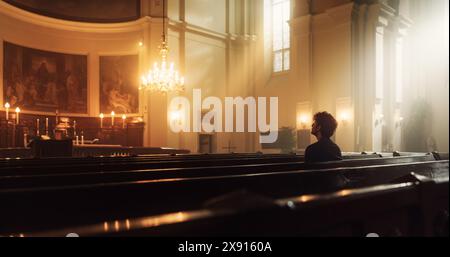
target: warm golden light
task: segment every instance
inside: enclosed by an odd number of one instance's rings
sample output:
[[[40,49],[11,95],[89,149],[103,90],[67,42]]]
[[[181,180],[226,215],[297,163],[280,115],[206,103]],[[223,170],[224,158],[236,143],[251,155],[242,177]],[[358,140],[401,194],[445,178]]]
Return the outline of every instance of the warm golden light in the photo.
[[[20,118],[20,113],[21,111],[19,107],[16,107],[15,111],[16,113],[16,124],[19,124],[20,123],[20,119],[19,116]]]
[[[111,126],[114,126],[114,123],[115,113],[113,110],[111,113]]]
[[[350,115],[347,111],[343,111],[345,112],[342,112],[340,116],[340,120],[344,123],[346,123],[350,121]]]
[[[103,128],[103,122],[104,114],[102,113],[101,112],[99,116],[100,118],[100,128]]]
[[[8,122],[9,118],[9,111],[10,105],[7,101],[7,104],[6,102],[4,106],[6,110],[6,119]]]
[[[311,115],[306,113],[303,113],[297,116],[297,121],[298,127],[300,127],[302,129],[306,129],[308,125],[311,121]]]
[[[181,117],[181,115],[180,111],[175,111],[171,112],[171,113],[170,117],[172,121],[180,121]]]
[[[122,115],[122,128],[125,128],[126,119],[127,119],[126,115]]]
[[[173,62],[168,65],[167,57],[169,50],[166,42],[164,40],[160,48],[161,61],[161,65],[155,62],[152,69],[150,69],[148,73],[141,78],[142,81],[140,89],[144,89],[152,91],[163,92],[163,93],[172,92],[179,92],[184,90],[185,79],[179,73],[175,68]]]
[[[142,81],[140,89],[142,89],[159,92],[165,93],[170,92],[179,92],[184,90],[185,79],[175,68],[173,62],[168,65],[167,59],[169,51],[168,45],[166,39],[166,20],[164,15],[163,20],[163,27],[162,42],[160,47],[161,65],[155,62],[152,68],[148,72],[148,73],[141,78]],[[166,1],[163,1],[163,13],[165,13],[166,5],[165,6]]]

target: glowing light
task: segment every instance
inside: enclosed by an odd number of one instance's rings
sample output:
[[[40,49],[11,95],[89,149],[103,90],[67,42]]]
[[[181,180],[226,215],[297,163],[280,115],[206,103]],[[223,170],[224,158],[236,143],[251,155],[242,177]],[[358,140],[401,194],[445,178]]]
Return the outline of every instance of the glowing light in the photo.
[[[164,40],[160,48],[161,64],[154,63],[153,68],[148,71],[147,75],[141,77],[141,89],[166,93],[169,92],[179,92],[184,91],[184,87],[185,81],[184,77],[180,75],[179,71],[175,69],[173,61],[170,65],[167,61],[167,57],[169,50],[166,42]]]
[[[342,112],[340,116],[341,121],[344,122],[348,122],[350,119],[350,114],[347,112]]]

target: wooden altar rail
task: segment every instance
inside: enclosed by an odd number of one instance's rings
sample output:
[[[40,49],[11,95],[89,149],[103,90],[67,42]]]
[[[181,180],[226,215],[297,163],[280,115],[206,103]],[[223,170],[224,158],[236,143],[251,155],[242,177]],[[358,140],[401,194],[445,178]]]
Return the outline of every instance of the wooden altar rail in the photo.
[[[109,156],[130,156],[147,155],[170,154],[188,154],[191,152],[189,150],[181,149],[165,148],[157,147],[130,147],[114,146],[92,145],[84,145],[82,146],[73,146],[73,157],[86,157]],[[33,158],[33,153],[31,148],[5,148],[0,150],[0,158]]]

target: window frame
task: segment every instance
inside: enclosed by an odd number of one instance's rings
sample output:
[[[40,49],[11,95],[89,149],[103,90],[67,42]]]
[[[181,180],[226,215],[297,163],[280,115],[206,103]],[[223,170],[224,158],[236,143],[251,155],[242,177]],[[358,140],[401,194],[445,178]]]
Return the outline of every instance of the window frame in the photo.
[[[286,49],[284,46],[286,42],[284,41],[285,37],[285,33],[283,27],[281,29],[281,48],[275,51],[274,44],[274,6],[278,5],[282,5],[286,2],[290,3],[289,4],[289,17],[286,22],[290,20],[292,15],[291,11],[291,0],[274,0],[270,0],[271,16],[271,36],[272,34],[271,43],[271,69],[273,75],[280,75],[288,73],[291,69],[291,34],[291,30],[288,24],[288,33],[289,35],[288,46]],[[275,72],[275,57],[277,53],[281,53],[281,70]],[[288,68],[285,68],[285,53],[289,51],[289,64]],[[283,12],[282,15],[284,20]],[[279,3],[274,2],[276,1]]]

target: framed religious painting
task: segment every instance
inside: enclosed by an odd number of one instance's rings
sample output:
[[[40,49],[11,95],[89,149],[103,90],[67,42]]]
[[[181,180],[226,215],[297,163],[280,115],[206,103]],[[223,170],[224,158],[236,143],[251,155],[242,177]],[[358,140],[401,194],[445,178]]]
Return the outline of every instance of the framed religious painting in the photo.
[[[87,114],[87,56],[47,51],[25,47],[4,41],[3,90],[4,103],[8,102],[12,108],[19,107],[23,110],[54,113],[57,109],[60,113],[81,114]]]
[[[113,111],[118,114],[134,114],[139,112],[139,76],[138,72],[139,68],[139,55],[124,55],[122,56],[100,56],[100,112],[105,114],[110,113]]]

